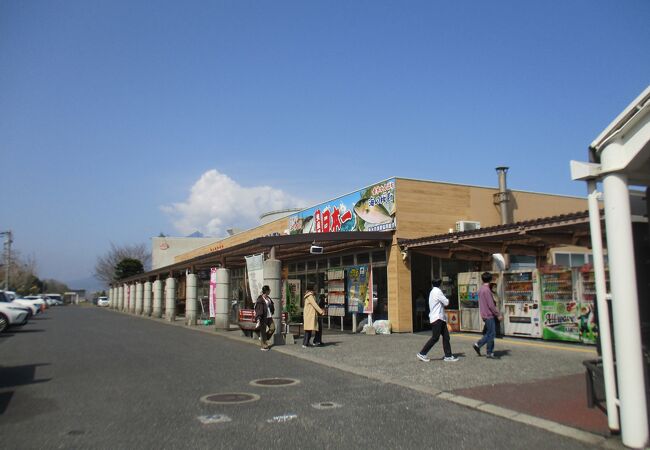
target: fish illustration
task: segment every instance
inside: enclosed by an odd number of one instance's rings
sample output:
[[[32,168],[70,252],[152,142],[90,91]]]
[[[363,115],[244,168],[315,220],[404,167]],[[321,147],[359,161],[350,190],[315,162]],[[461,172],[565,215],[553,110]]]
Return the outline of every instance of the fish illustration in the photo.
[[[303,220],[302,229],[302,233],[311,233],[315,231],[315,226],[313,218],[313,216],[309,216],[304,219]]]
[[[369,206],[369,199],[361,199],[354,205],[354,212],[366,222],[373,224],[377,224],[388,223],[392,221],[392,218],[384,206],[380,204],[376,204],[373,206]]]

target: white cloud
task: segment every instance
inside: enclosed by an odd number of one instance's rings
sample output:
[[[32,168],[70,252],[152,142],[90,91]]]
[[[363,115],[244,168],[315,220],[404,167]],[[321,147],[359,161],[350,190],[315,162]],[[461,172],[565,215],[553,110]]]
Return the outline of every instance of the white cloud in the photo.
[[[246,229],[258,225],[260,214],[271,211],[303,206],[304,202],[287,194],[281,190],[267,186],[243,187],[228,176],[213,169],[204,173],[192,187],[189,196],[185,202],[162,206],[161,210],[171,216],[173,224],[177,231],[184,235],[191,233],[197,230],[208,236],[220,237],[225,235],[228,228],[239,228]]]

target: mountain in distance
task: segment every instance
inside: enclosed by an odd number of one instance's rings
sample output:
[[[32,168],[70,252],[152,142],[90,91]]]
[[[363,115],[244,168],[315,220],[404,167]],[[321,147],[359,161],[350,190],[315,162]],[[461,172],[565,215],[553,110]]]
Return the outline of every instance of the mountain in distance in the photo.
[[[205,237],[204,234],[199,231],[196,231],[186,237],[193,238],[201,238]]]

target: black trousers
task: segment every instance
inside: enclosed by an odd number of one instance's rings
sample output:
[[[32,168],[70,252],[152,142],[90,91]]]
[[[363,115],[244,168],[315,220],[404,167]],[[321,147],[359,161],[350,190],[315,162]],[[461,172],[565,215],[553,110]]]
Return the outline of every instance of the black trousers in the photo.
[[[310,330],[305,330],[304,332],[303,345],[308,346],[310,345],[310,341],[312,336],[312,331]]]
[[[419,354],[426,355],[439,339],[441,334],[443,339],[443,349],[446,358],[452,356],[449,332],[447,327],[447,323],[443,320],[439,319],[431,324],[432,332],[432,336],[426,343]]]
[[[318,320],[318,324],[319,328],[314,334],[314,338],[313,343],[316,344],[322,344],[323,323],[323,318],[319,316]]]

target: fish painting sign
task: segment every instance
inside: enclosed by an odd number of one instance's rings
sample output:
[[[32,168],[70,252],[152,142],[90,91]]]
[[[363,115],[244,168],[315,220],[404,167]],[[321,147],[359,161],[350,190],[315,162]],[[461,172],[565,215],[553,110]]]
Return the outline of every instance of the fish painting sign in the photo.
[[[353,231],[386,231],[396,229],[395,208],[395,179],[389,179],[366,188],[333,200],[299,212],[289,217],[289,234],[340,232]]]

